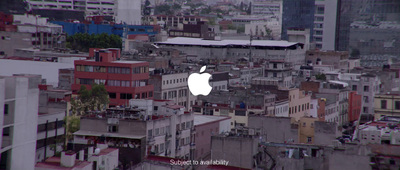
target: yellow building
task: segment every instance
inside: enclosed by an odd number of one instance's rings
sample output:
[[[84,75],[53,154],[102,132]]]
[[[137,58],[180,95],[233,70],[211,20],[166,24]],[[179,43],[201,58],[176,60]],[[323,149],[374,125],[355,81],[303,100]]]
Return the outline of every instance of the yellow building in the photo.
[[[309,107],[311,99],[311,95],[306,94],[304,91],[300,91],[298,88],[295,88],[288,90],[289,91],[288,96],[289,94],[289,116],[295,118],[296,121],[298,121],[301,117],[306,116],[309,112],[310,107]]]
[[[374,114],[375,120],[380,118],[383,116],[400,116],[400,94],[376,94],[374,100],[374,109],[375,107]]]
[[[314,136],[315,128],[314,130],[315,121],[319,121],[318,120],[317,118],[309,117],[301,117],[299,121],[299,126],[298,124],[299,130],[298,129],[299,136],[299,142],[302,143],[306,143],[313,144],[314,142]]]

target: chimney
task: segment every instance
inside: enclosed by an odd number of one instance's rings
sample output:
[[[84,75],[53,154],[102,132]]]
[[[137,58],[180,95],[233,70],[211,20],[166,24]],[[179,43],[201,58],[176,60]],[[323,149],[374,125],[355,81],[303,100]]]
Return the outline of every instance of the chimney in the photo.
[[[73,167],[75,163],[76,155],[77,154],[72,151],[63,151],[61,154],[61,166],[68,167]]]
[[[84,161],[84,150],[80,150],[79,153],[79,159],[80,161]]]
[[[88,148],[88,158],[92,156],[93,154],[93,146],[92,146]]]

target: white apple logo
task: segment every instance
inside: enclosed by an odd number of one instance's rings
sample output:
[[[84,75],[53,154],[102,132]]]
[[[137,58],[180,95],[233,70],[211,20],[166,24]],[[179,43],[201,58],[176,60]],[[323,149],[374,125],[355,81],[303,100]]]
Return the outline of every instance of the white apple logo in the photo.
[[[212,88],[209,84],[209,80],[211,76],[211,74],[207,73],[202,73],[205,71],[206,67],[207,66],[203,66],[200,70],[200,74],[196,73],[191,74],[188,78],[188,86],[191,93],[195,96],[199,95],[203,95],[205,96],[209,94],[211,92]]]

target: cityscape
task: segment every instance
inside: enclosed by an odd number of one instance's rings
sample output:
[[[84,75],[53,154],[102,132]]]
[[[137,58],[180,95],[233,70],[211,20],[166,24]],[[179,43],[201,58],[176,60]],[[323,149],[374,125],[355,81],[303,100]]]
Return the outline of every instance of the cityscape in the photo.
[[[0,0],[0,170],[213,170],[400,170],[400,0]]]

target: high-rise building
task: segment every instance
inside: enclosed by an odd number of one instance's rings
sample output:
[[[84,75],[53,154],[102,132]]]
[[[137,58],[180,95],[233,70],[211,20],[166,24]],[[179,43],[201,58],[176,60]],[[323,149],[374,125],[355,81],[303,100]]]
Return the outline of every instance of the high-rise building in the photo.
[[[335,50],[336,32],[338,0],[332,0],[326,1],[316,0],[315,3],[314,26],[313,39],[315,43],[315,48],[325,50]]]
[[[0,77],[0,110],[4,112],[0,114],[0,121],[1,133],[0,138],[1,146],[0,169],[34,169],[35,163],[35,157],[37,133],[39,94],[38,84],[41,82],[41,76],[35,75],[22,75],[16,75],[5,77]]]
[[[310,29],[311,31],[311,38],[313,34],[314,22],[315,0],[283,0],[282,23],[282,37],[281,35],[282,40],[288,40],[287,30],[290,29]]]

